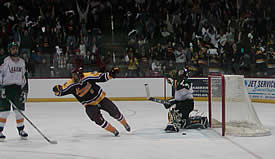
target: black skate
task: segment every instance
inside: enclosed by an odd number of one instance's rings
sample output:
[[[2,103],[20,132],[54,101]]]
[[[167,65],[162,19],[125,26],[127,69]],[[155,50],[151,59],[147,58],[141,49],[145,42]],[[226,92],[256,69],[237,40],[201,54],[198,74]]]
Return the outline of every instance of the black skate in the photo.
[[[112,133],[116,136],[119,136],[119,132],[116,130]]]
[[[24,131],[25,130],[20,130],[19,133],[19,137],[20,135],[22,139],[27,139],[28,135],[29,134]]]
[[[126,123],[124,126],[126,130],[126,131],[130,132],[131,130],[130,126]]]
[[[6,136],[1,132],[0,133],[0,141],[1,141],[5,140]]]

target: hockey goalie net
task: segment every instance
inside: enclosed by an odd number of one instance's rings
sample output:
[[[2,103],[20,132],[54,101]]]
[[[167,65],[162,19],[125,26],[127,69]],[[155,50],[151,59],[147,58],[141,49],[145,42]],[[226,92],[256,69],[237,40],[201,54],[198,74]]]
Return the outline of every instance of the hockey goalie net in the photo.
[[[244,84],[244,77],[241,75],[208,75],[208,88],[209,118],[209,124],[211,128],[216,128],[221,131],[222,136],[226,135],[239,136],[262,136],[271,135],[270,131],[263,126],[259,119],[250,99],[246,88]]]

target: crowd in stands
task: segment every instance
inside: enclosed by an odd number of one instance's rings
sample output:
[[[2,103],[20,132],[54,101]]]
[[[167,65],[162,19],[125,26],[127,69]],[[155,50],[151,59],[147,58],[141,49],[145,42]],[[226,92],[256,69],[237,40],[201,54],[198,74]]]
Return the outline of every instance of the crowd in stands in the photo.
[[[15,41],[20,45],[20,55],[25,59],[31,77],[68,77],[73,67],[82,66],[88,71],[107,71],[116,66],[122,68],[119,76],[126,77],[163,76],[175,69],[190,68],[192,76],[206,76],[210,73],[243,74],[248,77],[255,76],[263,77],[268,76],[275,76],[274,28],[274,2],[270,0],[164,0],[157,1],[145,0],[128,0],[124,1],[114,0],[1,0],[0,8],[1,12],[0,19],[0,53],[7,53],[8,42]]]

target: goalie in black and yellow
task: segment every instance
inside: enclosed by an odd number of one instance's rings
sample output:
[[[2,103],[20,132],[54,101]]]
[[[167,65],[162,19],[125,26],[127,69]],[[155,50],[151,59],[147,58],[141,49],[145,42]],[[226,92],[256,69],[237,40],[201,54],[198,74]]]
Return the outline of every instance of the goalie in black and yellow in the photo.
[[[196,118],[193,118],[193,115],[190,119],[190,114],[194,109],[193,91],[192,87],[192,83],[190,79],[188,79],[189,75],[189,71],[188,68],[184,68],[177,71],[177,72],[173,77],[169,78],[166,79],[171,81],[168,82],[174,87],[174,98],[171,99],[167,101],[164,105],[166,109],[169,109],[168,116],[168,124],[166,128],[165,129],[166,132],[178,132],[180,128],[203,128],[207,127],[208,122],[206,117],[204,118],[198,118],[199,114],[195,113]]]
[[[129,133],[130,127],[128,123],[126,122],[125,118],[116,105],[112,101],[105,97],[105,93],[99,85],[97,85],[97,82],[105,82],[111,79],[116,77],[119,72],[119,68],[114,68],[109,72],[102,73],[98,72],[92,72],[94,73],[89,72],[83,73],[82,67],[78,67],[72,71],[72,78],[63,85],[58,85],[54,86],[53,90],[56,96],[62,96],[72,94],[79,102],[85,106],[86,112],[89,118],[97,124],[106,130],[112,133],[116,136],[120,135],[119,134],[118,130],[105,120],[101,113],[101,110],[108,112],[111,116],[119,121]]]

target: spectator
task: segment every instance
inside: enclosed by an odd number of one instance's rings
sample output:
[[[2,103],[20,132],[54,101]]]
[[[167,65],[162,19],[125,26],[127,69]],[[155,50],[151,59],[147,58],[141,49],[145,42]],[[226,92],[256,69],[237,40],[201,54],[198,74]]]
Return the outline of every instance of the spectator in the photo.
[[[4,61],[4,59],[8,56],[5,54],[5,50],[2,48],[0,48],[0,66]]]
[[[81,40],[79,45],[80,55],[81,56],[83,57],[86,56],[86,48],[85,44],[83,40]]]
[[[34,65],[32,61],[31,60],[30,56],[27,56],[29,55],[25,52],[20,53],[22,54],[22,59],[24,59],[26,67],[26,71],[27,70],[29,75],[32,75],[30,74],[34,73]]]
[[[23,31],[23,35],[21,37],[21,44],[20,48],[21,48],[20,52],[22,52],[26,53],[27,56],[30,57],[31,48],[33,47],[33,43],[32,36],[29,32],[29,30],[25,29]]]
[[[143,50],[141,54],[140,66],[139,64],[140,68],[139,73],[140,77],[146,77],[150,76],[150,71],[152,71],[148,68],[150,68],[150,65],[148,57],[146,55],[145,51]]]
[[[246,51],[242,57],[241,56],[240,63],[240,71],[243,75],[247,77],[248,75],[249,77],[251,69],[250,60],[251,62],[250,56]]]
[[[87,19],[88,14],[90,5],[90,0],[88,0],[87,5],[86,3],[86,8],[83,12],[83,8],[82,10],[79,5],[78,0],[76,0],[77,12],[78,10],[79,18],[79,22],[81,25],[81,33],[83,34],[87,34],[87,32],[86,25],[88,20]]]
[[[6,53],[7,49],[7,48],[9,40],[9,35],[7,34],[9,34],[7,30],[6,26],[2,26],[1,28],[0,35],[0,48],[3,48]]]
[[[267,65],[266,66],[267,62],[266,60],[267,60],[265,55],[264,52],[265,51],[263,47],[261,47],[257,50],[256,55],[256,66],[255,64],[256,69],[255,72],[256,70],[256,75],[262,77],[268,73],[266,71]]]
[[[211,49],[216,49],[220,59],[219,64],[223,64],[220,71],[227,73],[239,73],[238,68],[240,66],[239,59],[248,53],[251,61],[250,69],[251,73],[250,76],[254,76],[256,61],[259,56],[256,52],[259,45],[267,50],[274,37],[272,30],[274,26],[272,16],[272,4],[270,0],[265,0],[259,4],[252,1],[246,3],[241,2],[236,11],[236,1],[193,1],[172,1],[152,3],[148,1],[131,1],[106,3],[95,0],[91,1],[67,1],[63,0],[53,1],[31,1],[31,3],[24,3],[28,0],[22,0],[22,2],[14,1],[10,3],[4,3],[1,7],[3,14],[1,14],[0,23],[1,28],[0,35],[0,47],[5,49],[9,41],[16,41],[20,46],[21,52],[31,53],[29,49],[33,49],[28,39],[32,39],[35,44],[39,44],[41,48],[40,52],[44,55],[55,53],[54,48],[57,44],[60,48],[65,48],[63,53],[69,53],[72,57],[76,49],[80,49],[81,58],[86,58],[85,50],[90,51],[96,60],[100,70],[104,70],[105,66],[100,64],[102,57],[101,50],[103,37],[106,45],[109,41],[123,43],[125,39],[129,41],[127,46],[120,45],[121,48],[130,47],[137,49],[139,54],[134,56],[138,59],[138,62],[142,62],[141,47],[149,51],[145,53],[150,65],[153,60],[158,60],[164,67],[168,60],[176,61],[180,60],[174,56],[173,51],[180,51],[176,48],[180,43],[186,46],[186,63],[199,71],[191,71],[201,76],[207,74],[207,53]],[[112,14],[114,25],[112,38],[108,37],[111,30],[111,16]],[[192,55],[190,55],[188,45],[191,40],[193,45]],[[231,46],[235,43],[238,44],[236,53]],[[56,55],[51,55],[49,63],[53,63],[56,59],[52,58]],[[267,59],[268,67],[273,64],[272,60]],[[124,56],[124,53],[119,55],[119,50],[115,57]],[[241,48],[244,50],[244,54],[240,54]],[[81,40],[83,40],[86,47],[83,47]],[[267,53],[262,54],[268,58]],[[68,60],[70,56],[64,55]],[[190,63],[191,60],[196,63]],[[123,66],[127,68],[128,64]],[[67,66],[70,67],[72,62]]]
[[[269,52],[268,50],[267,59],[267,64],[268,74],[269,76],[273,76],[274,78],[275,74],[275,68],[274,70],[275,66],[275,52],[273,48],[270,48]]]
[[[138,77],[138,71],[139,63],[137,58],[131,53],[129,56],[128,71],[128,75],[126,76],[131,77]]]
[[[49,66],[47,66],[48,62],[46,60],[45,56],[41,54],[41,51],[39,50],[37,50],[31,54],[31,58],[30,60],[34,62],[35,65],[34,74],[38,76],[38,77],[41,76],[46,77],[49,72]]]
[[[174,52],[176,60],[176,66],[178,69],[183,68],[185,68],[186,63],[187,59],[186,58],[186,54],[185,50],[183,50],[182,46],[178,46],[175,50]]]
[[[162,67],[159,61],[155,60],[153,60],[152,64],[151,68],[152,66],[152,76],[161,76],[162,68]]]
[[[113,66],[112,59],[112,55],[110,51],[108,51],[106,55],[102,57],[103,64],[105,65],[105,69],[107,70],[111,70]]]

